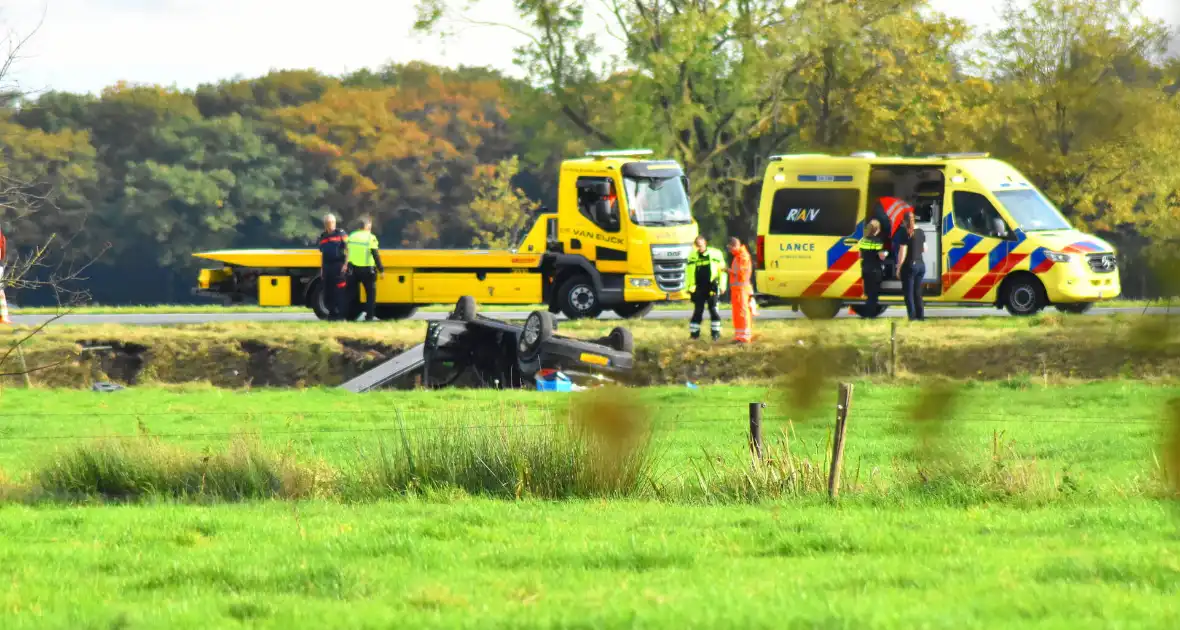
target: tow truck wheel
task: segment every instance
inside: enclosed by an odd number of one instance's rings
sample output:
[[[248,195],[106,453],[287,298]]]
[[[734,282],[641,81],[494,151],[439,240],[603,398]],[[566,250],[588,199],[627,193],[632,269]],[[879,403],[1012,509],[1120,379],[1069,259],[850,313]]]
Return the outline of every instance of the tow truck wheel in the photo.
[[[815,320],[820,319],[831,319],[836,317],[840,310],[841,306],[839,302],[832,300],[804,300],[799,305],[800,309],[807,318]]]
[[[602,310],[602,306],[593,283],[589,277],[584,275],[579,275],[570,278],[561,284],[558,295],[559,306],[562,312],[570,320],[586,318],[591,319],[598,317]]]
[[[472,321],[476,318],[477,308],[475,300],[472,296],[462,296],[457,302],[455,308],[449,318],[449,319],[467,322]]]
[[[634,347],[633,336],[630,330],[622,327],[616,327],[610,331],[608,338],[609,345],[614,349],[621,352],[632,353]]]
[[[1017,276],[1007,282],[1002,294],[1005,308],[1012,316],[1028,316],[1036,314],[1044,308],[1046,301],[1043,288],[1038,280],[1032,276]]]
[[[616,315],[624,319],[641,319],[647,316],[653,308],[654,304],[650,302],[642,302],[640,303],[626,303],[617,305],[612,309]]]
[[[878,305],[874,311],[870,311],[867,305],[854,305],[850,307],[855,314],[862,318],[872,319],[880,316],[887,310],[887,306],[883,305]]]
[[[1059,312],[1070,314],[1084,314],[1093,308],[1094,304],[1090,302],[1083,303],[1076,303],[1056,304],[1055,307]]]
[[[307,303],[317,318],[321,320],[325,320],[329,319],[329,313],[325,303],[323,291],[323,281],[316,279],[308,294]]]
[[[556,325],[555,317],[550,313],[543,311],[532,311],[526,320],[518,342],[518,351],[522,357],[534,357],[544,342],[553,336]]]

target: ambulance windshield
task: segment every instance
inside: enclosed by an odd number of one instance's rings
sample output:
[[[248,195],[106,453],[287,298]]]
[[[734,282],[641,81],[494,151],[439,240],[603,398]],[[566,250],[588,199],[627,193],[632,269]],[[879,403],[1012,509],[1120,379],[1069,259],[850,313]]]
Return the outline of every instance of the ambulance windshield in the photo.
[[[1006,209],[1019,228],[1025,231],[1041,231],[1068,230],[1073,228],[1060,212],[1040,193],[1034,189],[1027,189],[998,191],[994,192],[995,197]]]
[[[642,226],[674,226],[691,224],[692,220],[690,205],[683,178],[651,178],[626,176],[624,182],[628,209],[633,223]]]

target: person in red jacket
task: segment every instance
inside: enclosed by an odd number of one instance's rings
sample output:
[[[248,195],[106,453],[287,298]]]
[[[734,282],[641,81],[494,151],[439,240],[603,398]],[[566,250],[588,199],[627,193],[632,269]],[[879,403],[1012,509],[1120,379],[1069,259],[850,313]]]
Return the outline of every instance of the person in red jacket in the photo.
[[[739,343],[749,343],[752,339],[752,329],[753,325],[750,304],[752,293],[752,260],[747,248],[735,237],[731,237],[728,244],[729,253],[733,256],[729,270],[729,280],[732,318],[734,327],[735,341]]]

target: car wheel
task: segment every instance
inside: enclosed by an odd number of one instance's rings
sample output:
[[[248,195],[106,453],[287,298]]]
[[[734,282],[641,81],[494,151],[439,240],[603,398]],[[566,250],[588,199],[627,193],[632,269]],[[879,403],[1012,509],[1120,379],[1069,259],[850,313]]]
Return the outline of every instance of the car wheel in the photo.
[[[1004,303],[1006,309],[1012,316],[1028,316],[1036,314],[1044,308],[1045,302],[1044,291],[1039,281],[1034,278],[1019,277],[1010,281],[1006,287]]]
[[[543,311],[533,311],[527,318],[520,334],[518,345],[518,351],[522,357],[531,357],[536,355],[544,342],[552,337],[556,326],[554,316],[550,313]]]
[[[800,303],[800,309],[807,318],[814,320],[835,318],[841,308],[841,304],[834,300],[805,300]]]
[[[454,309],[448,318],[449,319],[467,322],[472,321],[476,318],[477,310],[477,305],[473,296],[462,296],[458,300]]]
[[[608,343],[610,347],[617,351],[621,352],[632,353],[634,348],[633,336],[630,330],[622,327],[614,327],[608,336]]]
[[[562,312],[569,320],[597,318],[603,309],[593,283],[588,276],[580,275],[566,280],[559,291],[559,305]]]
[[[1059,312],[1070,314],[1084,314],[1092,309],[1095,304],[1087,302],[1085,303],[1078,303],[1056,304],[1055,307]]]
[[[644,302],[640,303],[627,303],[618,305],[612,308],[613,312],[621,318],[626,319],[641,319],[645,317],[652,311],[654,304],[649,302]]]

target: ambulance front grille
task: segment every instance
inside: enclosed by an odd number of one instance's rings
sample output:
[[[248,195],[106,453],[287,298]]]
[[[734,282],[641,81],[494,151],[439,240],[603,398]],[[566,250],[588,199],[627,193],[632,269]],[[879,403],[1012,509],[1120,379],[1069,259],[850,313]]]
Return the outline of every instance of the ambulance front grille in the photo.
[[[1117,261],[1113,253],[1104,253],[1102,254],[1092,254],[1087,257],[1088,263],[1092,271],[1096,273],[1111,273],[1117,270]]]

